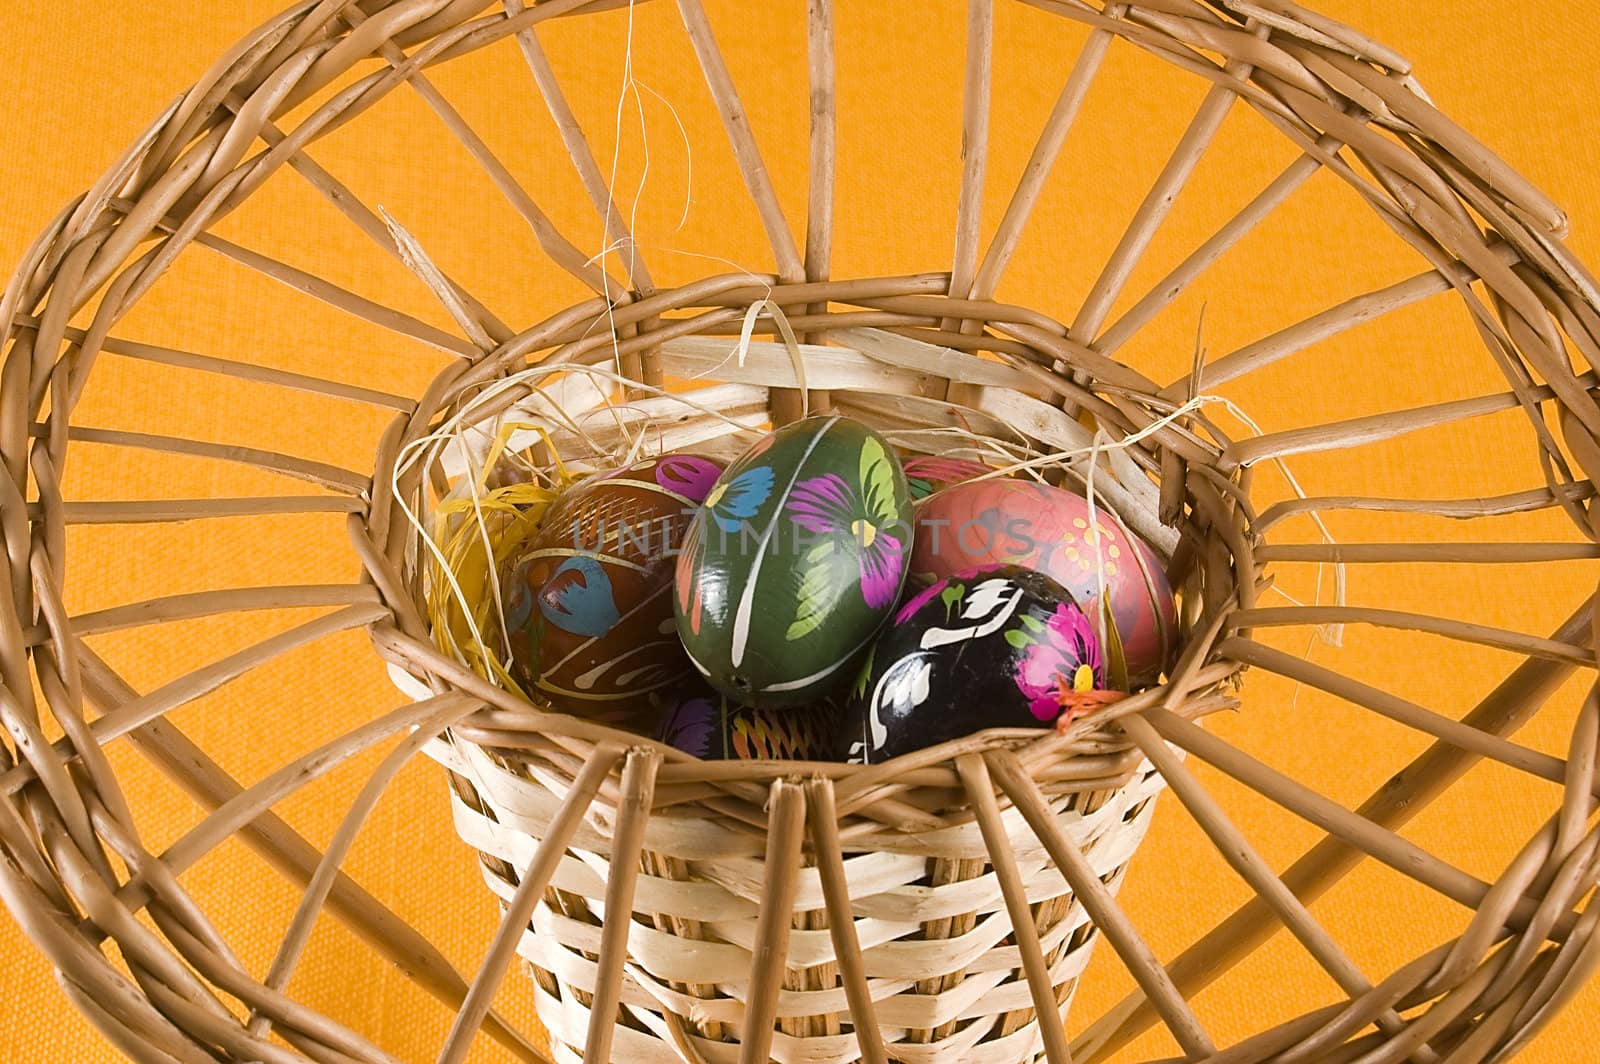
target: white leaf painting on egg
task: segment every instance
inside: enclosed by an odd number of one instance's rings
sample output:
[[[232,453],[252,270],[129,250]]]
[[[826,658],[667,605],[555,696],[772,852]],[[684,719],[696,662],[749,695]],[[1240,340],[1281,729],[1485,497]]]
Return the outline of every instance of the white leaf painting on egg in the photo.
[[[924,650],[984,637],[1002,627],[1013,615],[1024,594],[1022,587],[1006,579],[987,579],[976,585],[962,598],[959,619],[973,623],[961,628],[931,628],[924,632],[920,644]]]
[[[903,714],[923,704],[928,698],[931,689],[932,659],[924,655],[913,655],[900,660],[882,676],[872,692],[869,722],[873,749],[881,748],[887,739],[887,720],[884,713]]]

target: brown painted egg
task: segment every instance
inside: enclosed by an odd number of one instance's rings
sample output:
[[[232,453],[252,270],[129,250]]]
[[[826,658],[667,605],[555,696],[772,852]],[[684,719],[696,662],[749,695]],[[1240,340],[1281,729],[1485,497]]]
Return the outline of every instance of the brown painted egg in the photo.
[[[722,470],[720,464],[702,456],[673,454],[649,459],[578,482],[551,505],[535,538],[511,566],[505,584],[507,628],[513,650],[513,674],[529,693],[537,692],[561,710],[623,726],[653,728],[655,710],[648,696],[688,677],[694,671],[674,632],[671,588],[674,558],[692,516]]]
[[[697,689],[668,705],[656,737],[660,741],[706,760],[818,760],[830,758],[836,709],[824,704],[768,709],[738,706],[706,685],[697,685]]]
[[[1132,685],[1152,684],[1174,660],[1177,638],[1175,601],[1161,561],[1107,506],[1097,506],[1094,518],[1099,540],[1090,530],[1088,505],[1083,495],[1032,481],[997,479],[956,485],[931,495],[918,506],[911,565],[913,574],[936,579],[997,565],[1014,564],[1041,571],[1058,582],[1091,611],[1099,608],[1101,572]]]

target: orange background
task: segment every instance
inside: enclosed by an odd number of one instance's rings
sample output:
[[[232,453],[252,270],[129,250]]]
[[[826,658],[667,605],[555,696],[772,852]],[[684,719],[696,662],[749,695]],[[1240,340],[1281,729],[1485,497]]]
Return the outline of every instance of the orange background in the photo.
[[[7,0],[6,62],[0,63],[0,262],[15,263],[32,237],[225,48],[276,11],[280,0],[74,5]],[[1592,95],[1600,9],[1545,0],[1470,0],[1438,6],[1326,0],[1318,6],[1408,54],[1435,101],[1570,210],[1577,255],[1600,263],[1600,122]],[[962,45],[957,4],[839,4],[840,162],[836,274],[946,269],[959,168],[959,79]],[[542,258],[517,217],[411,93],[399,92],[311,153],[370,203],[386,206],[469,289],[518,329],[582,294]],[[1122,353],[1162,381],[1187,368],[1204,307],[1203,343],[1216,354],[1423,267],[1326,175],[1319,175]],[[1198,82],[1119,45],[1074,132],[1000,295],[1068,320],[1202,95]],[[416,394],[444,360],[195,248],[117,329],[119,335]],[[670,112],[643,96],[651,162],[636,224],[659,281],[674,282],[729,268],[769,269],[771,261],[669,4],[641,6],[632,43],[635,77],[673,102],[694,147],[687,158]],[[1460,309],[1436,300],[1346,335],[1246,379],[1226,392],[1268,430],[1501,390],[1497,376]],[[174,527],[73,528],[68,606],[75,612],[205,587],[349,581],[354,569],[338,522],[317,516]],[[331,400],[282,396],[192,373],[106,357],[85,395],[78,422],[266,446],[363,469],[387,415]],[[273,663],[178,711],[172,717],[244,783],[396,704],[360,632],[347,633]],[[420,760],[405,770],[366,829],[346,868],[471,972],[496,922],[468,852],[452,836],[437,770]],[[1245,684],[1243,712],[1214,725],[1252,753],[1347,804],[1356,804],[1425,745],[1418,735],[1256,670]],[[1456,497],[1526,489],[1537,483],[1526,425],[1506,414],[1355,452],[1304,456],[1291,464],[1309,490]],[[438,71],[434,79],[580,248],[599,250],[601,235],[510,42]],[[804,4],[709,4],[789,218],[799,230],[805,201]],[[424,290],[287,171],[217,230],[235,240],[448,328]],[[1545,636],[1595,582],[1592,562],[1504,571],[1486,567],[1358,567],[1350,574],[1350,601],[1432,611]],[[290,989],[407,1060],[432,1059],[450,1017],[326,919]],[[1169,795],[1122,897],[1160,957],[1169,958],[1249,895]],[[1011,3],[1000,7],[986,232],[992,232],[1083,33]],[[1511,656],[1411,634],[1351,629],[1342,648],[1312,646],[1295,630],[1262,638],[1457,717],[1515,663]],[[1374,981],[1464,926],[1465,910],[1368,863],[1312,910]],[[1555,787],[1482,766],[1407,829],[1406,837],[1491,880],[1559,800]],[[1127,289],[1140,295],[1294,156],[1255,115],[1232,115]],[[101,1061],[117,1055],[64,1001],[46,965],[7,918],[0,921],[0,1060]],[[253,855],[230,843],[182,877],[252,972],[264,971],[298,896]],[[252,471],[77,447],[66,488],[72,500],[310,492]],[[1196,1003],[1220,1044],[1328,1001],[1332,989],[1283,934]],[[174,624],[95,638],[95,647],[142,691],[307,618],[305,610]],[[608,163],[627,26],[623,12],[539,30],[599,156]],[[1390,538],[1572,539],[1557,513],[1467,526],[1343,514],[1329,523],[1341,542]],[[148,846],[157,853],[202,818],[200,810],[132,753],[113,750]],[[1199,773],[1275,868],[1298,856],[1317,833],[1204,768]],[[380,749],[284,802],[278,810],[314,842],[325,842]],[[1600,993],[1590,986],[1521,1059],[1563,1063],[1591,1057],[1600,1039]],[[1125,994],[1130,979],[1102,946],[1073,1008],[1074,1031]],[[1518,740],[1562,755],[1582,689],[1570,683]],[[618,187],[632,190],[644,171],[638,123],[625,121]],[[514,1017],[530,1016],[526,989],[510,977],[499,1002]],[[1315,573],[1285,566],[1282,585],[1309,598]],[[1154,1035],[1134,1047],[1147,1057],[1172,1051]],[[1261,492],[1283,494],[1275,472],[1262,471]],[[480,1060],[507,1059],[485,1042]]]

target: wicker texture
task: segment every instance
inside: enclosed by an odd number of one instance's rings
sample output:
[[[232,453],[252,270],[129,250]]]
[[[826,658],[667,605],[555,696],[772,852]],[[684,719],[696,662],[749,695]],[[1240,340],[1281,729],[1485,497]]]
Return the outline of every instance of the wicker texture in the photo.
[[[882,1059],[889,1044],[898,1059],[1012,1061],[1068,1051],[1059,1022],[1038,1023],[1066,1006],[1097,937],[1091,914],[1146,964],[1188,1039],[1205,1038],[1112,900],[1165,782],[1114,717],[1165,702],[1182,720],[1234,704],[1222,688],[1236,667],[1189,653],[1171,682],[1056,735],[1021,729],[947,743],[876,767],[772,762],[710,764],[585,723],[535,713],[415,637],[381,633],[378,646],[405,668],[396,679],[420,700],[456,685],[490,706],[428,748],[451,772],[458,833],[482,854],[486,879],[524,934],[502,940],[534,966],[538,1010],[559,1060],[615,1059],[839,1061]],[[771,417],[769,390],[795,386],[828,395],[832,410],[875,422],[904,451],[945,444],[951,425],[1008,442],[1020,456],[1086,449],[1091,433],[1059,408],[1029,393],[1030,372],[877,328],[828,328],[831,346],[755,342],[733,360],[734,338],[680,334],[656,343],[650,329],[617,344],[642,347],[641,375],[694,381],[695,387],[667,394],[638,383],[617,418],[590,416],[606,410],[615,351],[605,314],[571,327],[572,342],[553,345],[490,389],[446,392],[452,419],[407,466],[444,469],[453,491],[407,501],[435,528],[436,508],[465,498],[491,440],[553,448],[574,472],[624,449],[644,423],[652,445],[736,457]],[[1157,543],[1179,541],[1159,520],[1159,490],[1135,459],[1119,452],[1096,477],[1096,494]],[[1189,567],[1188,599],[1224,598],[1209,582],[1233,577],[1224,535],[1183,521],[1180,525],[1213,561]],[[927,288],[927,282],[897,280],[822,286],[829,302],[875,303],[863,291]],[[928,398],[957,386],[967,389],[966,407]],[[687,320],[734,326],[738,319],[715,312]],[[1221,456],[1196,442],[1196,460],[1215,464]],[[816,297],[777,288],[774,303]],[[1082,459],[1065,465],[1067,476],[1085,476]],[[452,520],[470,528],[479,516],[466,510]],[[1159,757],[1180,764],[1159,739]],[[411,544],[406,560],[429,556]],[[631,910],[633,921],[601,918]]]
[[[545,1057],[489,1005],[519,952],[531,963],[558,1060],[1102,1060],[1159,1021],[1190,1061],[1492,1061],[1512,1054],[1592,971],[1600,836],[1592,829],[1600,700],[1585,701],[1564,760],[1508,739],[1575,670],[1594,670],[1592,596],[1549,638],[1370,606],[1270,606],[1258,600],[1276,565],[1297,562],[1539,564],[1600,557],[1589,507],[1600,470],[1600,410],[1593,397],[1600,314],[1595,282],[1561,247],[1562,212],[1427,102],[1398,54],[1282,0],[1038,6],[1091,28],[996,234],[980,239],[994,13],[984,0],[969,5],[962,193],[948,271],[890,278],[831,279],[833,63],[830,0],[809,4],[813,123],[808,227],[802,246],[784,215],[700,2],[677,5],[772,247],[776,270],[657,288],[637,255],[619,279],[565,238],[430,80],[426,68],[515,37],[613,239],[629,237],[533,31],[543,21],[615,8],[615,1],[303,3],[228,54],[31,247],[0,304],[5,356],[0,382],[0,509],[13,593],[1,603],[0,895],[60,971],[66,994],[135,1060],[386,1061],[384,1050],[283,992],[324,908],[457,1013],[439,1060],[461,1061],[480,1030],[527,1061]],[[644,404],[666,377],[715,366],[722,414],[783,424],[808,405],[859,415],[905,438],[952,423],[1042,453],[1085,448],[1091,423],[1128,447],[1107,453],[1096,487],[1170,558],[1189,640],[1170,681],[1058,735],[987,733],[885,766],[704,765],[598,726],[531,708],[437,651],[426,628],[417,547],[403,510],[449,488],[442,455],[406,463],[412,445],[469,408],[476,420],[527,411],[529,367],[613,362]],[[536,325],[508,326],[307,153],[315,142],[404,85],[422,95],[529,224],[552,261],[598,294]],[[1115,359],[1121,347],[1317,172],[1341,178],[1426,267],[1412,278],[1348,301],[1162,383]],[[1120,39],[1210,83],[1193,120],[1071,322],[995,300],[1007,264],[1106,50]],[[119,339],[115,327],[187,247],[198,242],[340,309],[458,358],[416,398]],[[1381,314],[1445,293],[1469,310],[1507,391],[1234,440],[1200,411],[1170,420],[1180,404]],[[346,513],[361,582],[206,591],[67,616],[65,527],[74,523],[138,523],[311,511]],[[368,403],[398,413],[365,472],[280,452],[69,424],[75,402],[104,352]],[[426,694],[243,788],[167,717],[171,711],[299,645],[357,627]],[[408,759],[426,747],[450,769],[456,818],[507,913],[476,974],[461,975],[409,924],[338,870],[367,814]],[[1434,743],[1356,810],[1320,795],[1197,726],[1247,665],[1283,674],[1414,729]],[[1516,494],[1451,501],[1334,495],[1256,505],[1252,466],[1310,451],[1353,448],[1520,407],[1546,482]],[[215,235],[209,229],[287,165],[426,282],[457,326],[449,332]],[[1256,628],[1359,623],[1431,632],[1526,658],[1461,721],[1259,643]],[[1165,784],[1258,897],[1165,964],[1150,951],[1113,892]],[[1130,276],[1230,110],[1250,107],[1302,153],[1148,294],[1112,318]],[[1564,798],[1495,882],[1484,882],[1397,833],[1481,758],[1560,785]],[[1306,908],[1366,855],[1474,911],[1459,937],[1371,980]],[[63,499],[59,478],[75,442],[244,463],[328,488],[320,497],[113,501]],[[328,606],[328,612],[154,690],[135,692],[82,638],[117,627],[281,606]],[[178,880],[183,870],[236,836],[304,890],[304,900],[267,974],[246,972]],[[1188,999],[1284,926],[1346,997],[1219,1048]],[[1561,508],[1572,528],[1560,542],[1305,543],[1280,535],[1288,517],[1345,508],[1469,518]],[[202,824],[157,856],[145,848],[103,746],[130,743],[213,810]],[[1326,832],[1326,839],[1280,874],[1247,841],[1183,756],[1201,760]],[[271,808],[333,764],[400,734],[325,850],[296,835]],[[1091,920],[1141,988],[1068,1044],[1057,1020],[1088,954]],[[726,361],[749,305],[770,299],[805,343],[806,395],[778,343],[759,342],[742,366]],[[727,422],[686,419],[663,443],[737,446]],[[99,947],[112,940],[131,979]]]

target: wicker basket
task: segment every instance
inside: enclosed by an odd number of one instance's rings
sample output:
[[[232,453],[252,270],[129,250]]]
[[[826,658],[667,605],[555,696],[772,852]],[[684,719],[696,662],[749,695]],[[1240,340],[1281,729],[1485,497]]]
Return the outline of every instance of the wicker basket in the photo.
[[[1189,719],[1225,705],[1234,663],[1207,664],[1198,640],[1167,683],[1078,722],[1068,733],[997,729],[876,765],[709,762],[566,715],[540,713],[426,644],[426,633],[382,632],[378,648],[407,670],[397,681],[423,699],[461,690],[491,706],[429,746],[450,772],[458,833],[482,854],[486,881],[507,907],[507,941],[531,964],[556,1060],[690,1060],[883,1061],[889,1044],[898,1060],[1015,1062],[1067,1050],[1060,1018],[1103,922],[1124,949],[1140,947],[1111,900],[1148,825],[1163,779],[1115,719],[1150,706]],[[1095,494],[1156,543],[1189,542],[1183,598],[1192,603],[1231,601],[1238,526],[1161,525],[1154,449],[1098,450],[1088,430],[1059,407],[1062,398],[1096,406],[1102,424],[1159,431],[1171,404],[1150,396],[1125,415],[1095,397],[1096,383],[1039,374],[1060,355],[1028,344],[1014,366],[879,329],[828,325],[911,298],[925,316],[963,321],[972,304],[937,294],[943,277],[751,288],[747,278],[729,278],[567,318],[559,333],[539,332],[526,369],[492,380],[468,373],[439,395],[444,428],[406,450],[395,471],[408,519],[397,582],[437,596],[451,589],[422,575],[431,556],[413,528],[444,542],[482,518],[466,509],[441,525],[436,506],[464,498],[495,451],[533,446],[578,472],[644,441],[733,459],[780,415],[770,408],[775,394],[825,395],[832,410],[876,425],[904,452],[991,440],[1019,462],[1072,453],[1038,469],[1087,484],[1089,458],[1098,459]],[[728,336],[746,320],[776,337],[794,326],[830,336],[832,345],[795,347]],[[616,377],[615,361],[637,353],[642,380],[693,382],[671,391]],[[1180,444],[1195,465],[1223,465],[1218,445],[1185,435]],[[1220,515],[1231,511],[1211,485],[1199,486]],[[1184,627],[1212,620],[1197,604]],[[510,468],[490,470],[491,484],[517,476]],[[418,488],[450,482],[442,498]],[[1161,747],[1157,762],[1175,765],[1177,755]]]
[[[1505,1060],[1595,969],[1600,837],[1593,828],[1600,704],[1591,692],[1568,730],[1565,759],[1508,739],[1576,673],[1592,684],[1595,602],[1584,585],[1550,637],[1498,629],[1455,602],[1427,615],[1353,603],[1283,607],[1257,601],[1282,568],[1300,563],[1542,566],[1600,557],[1592,511],[1600,459],[1600,291],[1559,242],[1565,218],[1546,198],[1433,108],[1394,51],[1285,0],[1038,5],[1088,33],[992,240],[980,241],[991,90],[992,4],[970,4],[955,256],[933,273],[837,280],[829,266],[835,142],[832,3],[809,3],[811,139],[807,237],[795,240],[700,0],[677,9],[772,249],[774,271],[656,281],[630,253],[625,279],[566,239],[427,73],[493,47],[521,51],[614,247],[630,249],[628,232],[535,31],[552,18],[620,19],[618,0],[374,0],[355,5],[307,0],[228,53],[29,249],[1,302],[0,491],[11,594],[0,597],[0,895],[59,972],[67,996],[135,1060],[390,1061],[373,1041],[303,1001],[290,979],[324,909],[455,1014],[438,1059],[462,1061],[481,1032],[519,1060],[546,1061],[536,1037],[490,1005],[519,954],[527,961],[556,1061],[1104,1061],[1160,1022],[1180,1060],[1231,1064]],[[1184,653],[1166,680],[1061,734],[988,732],[878,766],[699,762],[648,741],[527,704],[436,648],[411,513],[434,507],[501,424],[544,421],[563,456],[592,459],[561,425],[603,402],[625,420],[647,410],[659,446],[739,451],[753,430],[825,408],[869,420],[909,450],[944,451],[950,426],[1032,454],[1069,454],[1050,475],[1085,481],[1162,552],[1182,594]],[[502,322],[399,224],[370,207],[310,150],[404,85],[416,91],[528,224],[552,262],[597,294],[539,321]],[[1131,47],[1198,78],[1206,94],[1079,308],[1059,315],[999,301],[1001,278],[1110,47]],[[1162,381],[1117,357],[1171,304],[1317,173],[1415,253],[1419,271]],[[453,361],[416,393],[209,357],[123,334],[128,313],[197,244]],[[1466,311],[1509,390],[1252,435],[1227,433],[1200,399],[1359,324],[1441,294]],[[271,585],[209,589],[68,613],[83,575],[67,566],[69,524],[151,524],[341,514],[363,579],[337,585],[297,579],[291,539]],[[173,719],[173,711],[298,647],[362,627],[416,703],[356,725],[244,787]],[[340,870],[365,819],[413,754],[426,749],[448,769],[455,820],[505,913],[475,975],[463,974],[407,920]],[[319,451],[313,411],[281,450],[74,421],[88,379],[108,355],[209,374],[276,403],[285,387],[393,413],[362,473]],[[1329,693],[1430,743],[1365,801],[1347,809],[1194,722],[1224,705],[1247,665]],[[1521,411],[1542,483],[1454,499],[1385,496],[1336,476],[1310,497],[1257,483],[1256,468],[1292,455],[1375,445],[1505,411]],[[414,272],[453,325],[447,329],[217,235],[212,228],[290,168],[379,248]],[[1518,656],[1518,665],[1460,720],[1267,645],[1256,633],[1346,623],[1405,629]],[[1176,956],[1160,960],[1115,896],[1163,785],[1256,896]],[[1262,117],[1293,158],[1141,298],[1113,317],[1137,266],[1232,108]],[[1308,907],[1366,857],[1473,911],[1456,934],[1371,979]],[[1398,833],[1480,760],[1561,786],[1548,819],[1484,881]],[[181,874],[236,838],[266,858],[302,897],[265,974],[243,966]],[[84,640],[117,629],[291,607],[327,611],[142,693]],[[1269,1016],[1236,1039],[1209,1029],[1196,995],[1283,927],[1338,989],[1328,1004]],[[102,748],[123,739],[209,810],[177,843],[154,853],[124,793],[129,773]],[[1188,762],[1198,759],[1319,830],[1318,843],[1280,874]],[[334,765],[397,735],[326,847],[313,846],[274,810]],[[315,495],[162,499],[149,459],[177,454],[312,481]],[[1294,520],[1337,511],[1465,519],[1460,536],[1355,543],[1293,538]],[[1069,1041],[1060,1019],[1101,931],[1138,988]],[[137,499],[65,499],[61,477],[85,444],[123,448]],[[1494,538],[1494,518],[1553,515],[1541,541]],[[605,366],[625,391],[596,390],[592,368]],[[752,306],[755,340],[732,358]]]

